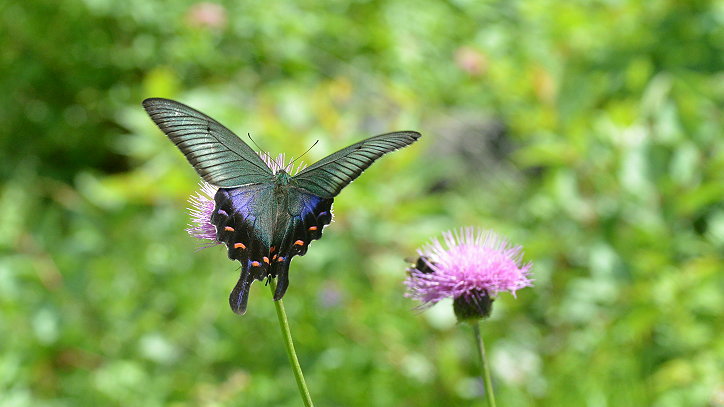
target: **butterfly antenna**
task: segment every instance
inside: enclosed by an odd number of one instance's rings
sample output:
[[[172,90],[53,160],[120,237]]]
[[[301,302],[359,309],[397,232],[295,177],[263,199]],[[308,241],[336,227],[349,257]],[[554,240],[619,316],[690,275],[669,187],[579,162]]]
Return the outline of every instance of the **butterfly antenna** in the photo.
[[[271,158],[269,154],[261,149],[261,148],[253,139],[250,134],[251,133],[247,133],[248,137],[261,154],[264,154],[270,161],[271,159]]]
[[[319,140],[316,140],[313,144],[313,145],[308,148],[305,152],[291,161],[288,165],[289,166],[290,166],[296,161],[300,158],[307,154],[310,150],[318,144]]]

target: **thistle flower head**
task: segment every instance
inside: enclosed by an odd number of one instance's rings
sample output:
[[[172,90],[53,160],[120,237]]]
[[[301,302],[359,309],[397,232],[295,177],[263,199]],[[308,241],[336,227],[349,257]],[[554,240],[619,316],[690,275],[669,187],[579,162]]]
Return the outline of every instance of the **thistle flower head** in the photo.
[[[533,284],[528,277],[532,263],[521,265],[522,247],[510,245],[507,241],[490,230],[482,230],[469,227],[456,231],[443,233],[444,245],[436,239],[418,251],[420,256],[415,265],[408,270],[408,276],[405,282],[408,289],[405,296],[421,301],[420,308],[426,308],[445,298],[453,298],[455,312],[459,320],[484,318],[489,315],[493,301],[499,292],[508,291],[515,297],[515,291]]]
[[[207,247],[222,243],[217,240],[216,228],[211,222],[211,218],[215,205],[214,197],[218,189],[202,180],[199,184],[200,189],[188,199],[190,206],[188,210],[191,217],[191,222],[186,230],[190,235],[196,238],[207,241]]]
[[[273,158],[268,154],[259,152],[258,154],[265,163],[275,174],[281,170],[283,170],[291,176],[292,176],[303,170],[307,165],[302,162],[298,162],[300,163],[295,167],[293,161],[295,160],[290,160],[290,162],[285,164],[286,158],[285,154],[279,154],[277,157]]]

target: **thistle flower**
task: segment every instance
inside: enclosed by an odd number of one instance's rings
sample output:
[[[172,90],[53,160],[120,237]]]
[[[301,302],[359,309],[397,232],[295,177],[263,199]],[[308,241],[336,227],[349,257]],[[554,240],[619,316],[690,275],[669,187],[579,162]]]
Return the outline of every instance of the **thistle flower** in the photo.
[[[188,209],[191,217],[191,222],[186,230],[189,235],[199,239],[208,241],[206,246],[202,248],[210,247],[217,244],[222,244],[217,239],[216,227],[211,222],[211,216],[215,207],[214,197],[217,191],[217,188],[203,181],[198,183],[200,188],[195,194],[190,197],[188,201],[190,205]]]
[[[294,160],[290,160],[290,162],[285,164],[286,160],[286,155],[282,153],[277,156],[278,157],[273,158],[269,155],[265,153],[258,153],[259,156],[272,171],[273,173],[277,173],[278,171],[283,170],[291,176],[295,175],[299,172],[306,168],[306,164],[302,161],[294,168]]]
[[[528,277],[532,263],[521,265],[522,247],[511,245],[492,231],[467,227],[456,231],[443,233],[445,246],[436,239],[418,251],[420,256],[415,265],[409,269],[405,284],[408,288],[406,296],[421,301],[420,308],[427,308],[445,298],[453,298],[455,313],[459,321],[480,319],[489,316],[493,301],[499,292],[508,291],[514,296],[517,290],[532,285],[532,281]]]

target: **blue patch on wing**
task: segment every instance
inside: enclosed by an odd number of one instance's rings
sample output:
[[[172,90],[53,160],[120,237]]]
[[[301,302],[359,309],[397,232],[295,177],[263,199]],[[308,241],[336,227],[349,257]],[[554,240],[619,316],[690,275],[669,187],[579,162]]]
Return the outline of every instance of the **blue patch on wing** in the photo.
[[[230,201],[231,213],[245,219],[252,221],[257,218],[257,213],[264,202],[260,202],[260,195],[268,195],[269,191],[272,187],[268,185],[254,185],[250,186],[246,186],[233,189],[220,189],[227,199]],[[220,208],[219,211],[225,211]]]
[[[318,209],[320,202],[326,199],[317,196],[303,193],[299,194],[300,202],[299,209],[300,209],[299,213],[293,214],[292,215],[298,216],[304,219],[310,214],[318,215]]]

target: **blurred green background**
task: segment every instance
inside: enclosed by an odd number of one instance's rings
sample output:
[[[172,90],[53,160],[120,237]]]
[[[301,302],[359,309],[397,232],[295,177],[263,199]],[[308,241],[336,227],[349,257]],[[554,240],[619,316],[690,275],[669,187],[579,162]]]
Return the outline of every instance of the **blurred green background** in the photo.
[[[445,230],[468,225],[492,228],[525,248],[525,260],[534,262],[535,287],[499,297],[491,319],[483,324],[500,406],[711,406],[724,404],[724,275],[724,143],[722,117],[724,95],[724,4],[714,1],[474,1],[468,0],[151,2],[147,0],[9,0],[0,9],[0,406],[297,406],[301,404],[282,344],[268,288],[258,282],[252,289],[248,314],[239,318],[228,309],[227,297],[239,274],[221,246],[201,251],[185,231],[187,198],[196,189],[197,174],[143,112],[139,102],[146,97],[169,97],[201,109],[240,134],[251,133],[266,152],[299,155],[316,140],[321,141],[304,159],[307,163],[369,135],[411,128],[425,135],[416,145],[380,160],[335,200],[335,220],[305,257],[295,259],[285,300],[300,357],[313,397],[319,406],[462,406],[483,404],[471,331],[455,324],[450,302],[418,314],[403,293],[405,261],[418,247]]]

